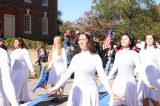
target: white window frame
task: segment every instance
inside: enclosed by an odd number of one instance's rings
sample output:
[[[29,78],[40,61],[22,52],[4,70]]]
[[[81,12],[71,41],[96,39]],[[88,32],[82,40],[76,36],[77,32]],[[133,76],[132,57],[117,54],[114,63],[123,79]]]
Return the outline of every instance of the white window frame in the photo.
[[[42,0],[42,6],[48,6],[48,0]]]
[[[43,17],[42,18],[42,34],[44,35],[48,35],[48,20],[47,13],[45,12]]]
[[[31,30],[31,15],[27,14],[25,14],[24,17],[24,33],[31,34],[32,33]],[[29,28],[26,28],[26,24],[25,26],[26,22],[26,20],[25,19],[27,15],[30,19],[28,25],[29,23]],[[25,30],[28,29],[30,30]]]
[[[31,3],[32,3],[31,0],[24,0],[24,2]]]

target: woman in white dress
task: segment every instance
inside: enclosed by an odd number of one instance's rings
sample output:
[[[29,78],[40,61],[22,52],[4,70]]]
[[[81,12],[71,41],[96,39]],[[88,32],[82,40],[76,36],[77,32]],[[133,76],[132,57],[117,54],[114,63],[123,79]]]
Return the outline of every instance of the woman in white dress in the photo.
[[[65,73],[61,78],[59,82],[53,87],[48,91],[51,93],[52,93],[56,92],[59,87],[64,84],[74,71],[75,75],[73,83],[69,96],[67,106],[97,106],[99,105],[98,102],[99,101],[98,96],[98,91],[97,89],[96,78],[95,74],[97,70],[97,72],[101,81],[104,85],[106,89],[111,96],[112,98],[117,99],[121,99],[121,98],[113,94],[107,77],[103,69],[102,62],[100,56],[97,54],[95,54],[95,50],[93,45],[93,41],[92,37],[87,34],[84,34],[84,33],[80,35],[79,40],[78,42],[81,50],[81,52],[75,55],[73,58],[69,67]]]
[[[67,55],[65,50],[62,45],[62,40],[60,36],[56,36],[55,38],[54,36],[54,42],[52,52],[52,57],[51,61],[49,65],[49,69],[51,69],[49,73],[49,77],[48,82],[51,86],[54,86],[59,80],[64,72],[65,71],[67,70]],[[63,94],[63,90],[65,85],[64,83],[60,88],[56,95],[55,96],[56,99],[62,99]]]
[[[16,98],[14,89],[10,76],[10,68],[9,63],[10,65],[9,57],[7,51],[3,50],[5,49],[0,48],[0,106],[10,106],[10,103],[13,106],[19,106],[19,105]]]
[[[11,61],[11,77],[14,87],[16,90],[16,95],[17,99],[19,102],[20,103],[28,102],[30,100],[29,96],[28,87],[28,82],[29,70],[30,70],[32,75],[35,76],[37,75],[34,71],[29,53],[29,52],[26,47],[24,41],[20,38],[16,38],[14,41],[14,49],[11,53],[10,55]]]
[[[126,99],[124,100],[110,100],[110,106],[138,106],[138,99],[136,83],[135,79],[134,74],[135,67],[139,67],[139,60],[137,52],[133,51],[132,49],[134,45],[134,39],[132,35],[127,33],[126,33],[122,35],[121,41],[121,45],[123,49],[117,52],[115,58],[114,64],[108,76],[110,80],[111,79],[116,71],[118,71],[118,72],[113,84],[112,89],[115,94],[121,97],[123,97]]]
[[[143,75],[141,76],[143,80],[140,79],[138,86],[138,97],[139,101],[143,103],[143,106],[150,106],[149,101],[150,100],[153,104],[155,106],[160,106],[160,48],[159,50],[156,46],[156,41],[154,35],[149,35],[145,36],[145,44],[144,49],[141,50],[139,54],[140,57],[141,69]]]

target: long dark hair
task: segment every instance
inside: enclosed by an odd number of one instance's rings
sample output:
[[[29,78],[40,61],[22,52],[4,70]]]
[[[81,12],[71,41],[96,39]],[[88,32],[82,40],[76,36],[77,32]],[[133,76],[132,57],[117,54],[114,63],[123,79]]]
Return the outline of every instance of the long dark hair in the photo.
[[[129,33],[125,33],[121,35],[124,36],[125,35],[129,37],[130,41],[129,48],[132,50],[135,45],[135,39],[133,35],[134,34]]]
[[[25,43],[22,38],[17,37],[14,39],[19,41],[19,46],[22,50],[24,48],[28,49]]]
[[[90,52],[91,53],[96,53],[96,52],[94,44],[93,36],[88,34],[89,33],[81,33],[80,36],[83,35],[85,35],[88,40],[88,44],[87,45],[88,49]],[[79,48],[80,48],[80,47],[79,46]]]
[[[148,34],[150,35],[146,35],[144,39],[145,39],[145,42],[144,49],[148,48],[147,47],[147,45],[146,40],[147,36],[152,36],[153,40],[154,40],[153,44],[154,48],[157,48],[156,43],[156,37],[152,34]]]

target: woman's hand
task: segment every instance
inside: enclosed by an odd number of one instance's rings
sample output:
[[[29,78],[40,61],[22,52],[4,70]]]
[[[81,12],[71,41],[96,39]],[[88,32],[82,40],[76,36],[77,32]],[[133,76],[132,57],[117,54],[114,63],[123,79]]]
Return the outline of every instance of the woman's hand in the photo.
[[[112,93],[111,95],[110,93],[110,97],[114,100],[125,100],[125,98],[115,95],[117,94]]]
[[[47,66],[47,71],[50,71],[51,69],[52,68]]]
[[[31,75],[32,77],[37,78],[38,76],[36,72],[32,72]]]
[[[148,85],[147,83],[147,87],[151,89],[153,89],[157,91],[158,91],[158,89],[154,87],[150,82]]]
[[[48,89],[49,94],[53,95],[54,94],[56,93],[58,89],[54,87],[52,87]]]

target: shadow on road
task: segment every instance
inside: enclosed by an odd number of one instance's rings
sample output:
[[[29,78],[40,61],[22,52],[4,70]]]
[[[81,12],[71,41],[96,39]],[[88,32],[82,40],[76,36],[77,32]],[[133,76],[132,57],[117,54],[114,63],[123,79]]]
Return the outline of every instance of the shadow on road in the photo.
[[[54,100],[54,98],[50,97],[41,102],[34,106],[59,106],[68,100],[68,96],[67,95],[63,95],[63,100],[59,101]]]

